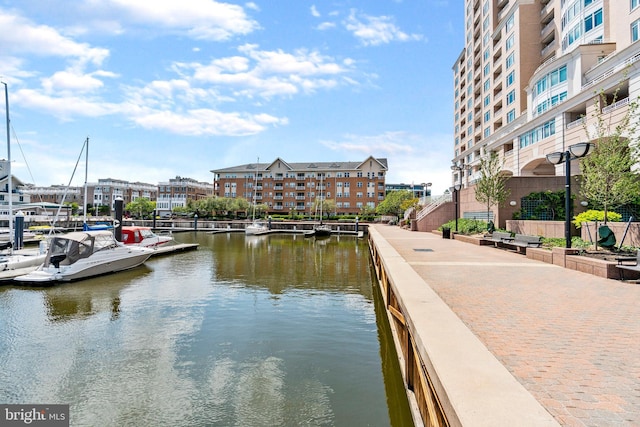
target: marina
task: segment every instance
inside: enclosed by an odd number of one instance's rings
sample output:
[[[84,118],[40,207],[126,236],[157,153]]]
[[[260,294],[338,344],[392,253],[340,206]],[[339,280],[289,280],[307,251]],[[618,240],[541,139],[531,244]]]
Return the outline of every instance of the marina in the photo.
[[[261,236],[187,231],[173,234],[178,244],[197,245],[197,249],[152,257],[142,266],[115,274],[43,288],[26,288],[10,285],[0,286],[0,401],[7,403],[40,402],[70,404],[71,426],[196,425],[347,425],[402,426],[413,425],[393,342],[375,285],[366,241],[352,236],[334,236],[319,240],[284,233]]]

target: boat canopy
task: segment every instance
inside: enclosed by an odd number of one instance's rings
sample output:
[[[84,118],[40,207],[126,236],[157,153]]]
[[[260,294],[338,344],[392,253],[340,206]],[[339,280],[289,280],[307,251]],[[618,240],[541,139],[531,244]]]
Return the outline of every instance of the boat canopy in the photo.
[[[51,239],[48,252],[44,262],[45,266],[49,265],[53,256],[54,262],[58,262],[61,258],[60,265],[71,265],[80,259],[89,257],[91,254],[100,250],[117,246],[117,242],[111,232],[107,231],[91,231],[87,232],[73,232],[60,236],[56,236]]]

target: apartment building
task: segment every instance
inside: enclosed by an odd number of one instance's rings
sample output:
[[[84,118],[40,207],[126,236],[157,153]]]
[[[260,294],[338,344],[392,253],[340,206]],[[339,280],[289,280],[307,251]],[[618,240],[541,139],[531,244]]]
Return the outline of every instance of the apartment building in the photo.
[[[138,182],[131,182],[109,178],[104,179],[99,179],[97,183],[87,183],[87,199],[90,209],[97,209],[103,212],[107,210],[114,213],[116,198],[122,198],[124,206],[140,197],[155,201],[157,197],[157,185]],[[80,191],[84,192],[84,188]]]
[[[387,159],[370,156],[363,161],[349,162],[288,162],[280,158],[268,163],[252,163],[211,171],[214,175],[214,190],[216,197],[243,198],[249,201],[267,205],[269,213],[293,213],[314,215],[313,208],[314,202],[319,198],[336,200],[336,214],[359,214],[364,207],[374,208],[385,198],[385,178],[388,170]]]
[[[640,89],[640,0],[465,0],[465,46],[453,66],[454,100],[453,182],[468,187],[478,175],[480,158],[494,151],[505,161],[503,171],[514,177],[544,178],[564,175],[564,167],[546,162],[546,154],[565,150],[576,142],[589,142],[594,138],[587,133],[594,122],[594,114],[600,109],[614,124],[628,111],[629,101],[637,101]],[[595,104],[597,92],[607,97],[607,108]],[[577,163],[572,171],[579,173]]]
[[[195,201],[207,198],[213,196],[213,184],[206,182],[200,182],[194,179],[177,176],[177,177],[166,182],[159,182],[157,188],[157,196],[156,205],[157,215],[164,217],[170,216],[174,208],[179,207],[186,207],[189,200]]]

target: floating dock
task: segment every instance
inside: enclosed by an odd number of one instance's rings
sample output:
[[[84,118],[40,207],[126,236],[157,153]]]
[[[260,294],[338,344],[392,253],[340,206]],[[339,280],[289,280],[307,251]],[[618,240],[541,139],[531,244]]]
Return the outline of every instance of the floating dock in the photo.
[[[194,250],[198,248],[199,244],[177,243],[179,244],[174,244],[162,246],[155,248],[152,257],[165,255],[172,254],[179,252]]]

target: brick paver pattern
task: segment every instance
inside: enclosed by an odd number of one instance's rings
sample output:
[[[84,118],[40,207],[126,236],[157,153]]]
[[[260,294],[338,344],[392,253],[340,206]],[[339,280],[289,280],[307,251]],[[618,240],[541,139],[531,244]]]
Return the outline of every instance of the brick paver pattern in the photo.
[[[640,284],[601,278],[532,260],[510,251],[444,239],[434,234],[407,231],[393,226],[377,226],[378,230],[412,266],[495,356],[514,376],[563,426],[640,426]]]

